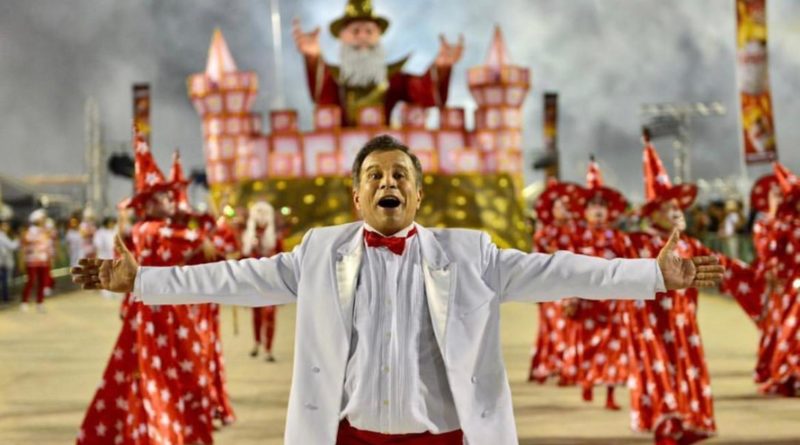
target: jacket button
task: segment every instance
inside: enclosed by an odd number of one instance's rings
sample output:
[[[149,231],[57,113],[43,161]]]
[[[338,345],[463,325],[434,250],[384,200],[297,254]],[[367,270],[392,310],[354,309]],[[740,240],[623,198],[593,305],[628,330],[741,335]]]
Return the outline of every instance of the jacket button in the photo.
[[[311,371],[314,373],[318,373],[320,372],[320,368],[315,366],[311,368]]]
[[[481,413],[481,417],[484,418],[488,417],[490,413],[490,411],[489,410],[485,410]]]
[[[317,410],[318,408],[317,406],[311,403],[306,403],[304,404],[305,408],[306,408],[310,410]]]
[[[471,381],[473,384],[477,382],[478,380],[479,379],[475,376],[472,376],[471,379]]]

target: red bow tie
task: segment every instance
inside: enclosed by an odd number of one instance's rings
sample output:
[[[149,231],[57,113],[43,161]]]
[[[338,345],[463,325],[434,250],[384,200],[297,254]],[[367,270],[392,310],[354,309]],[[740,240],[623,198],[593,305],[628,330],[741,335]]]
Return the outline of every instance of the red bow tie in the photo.
[[[367,246],[372,247],[385,247],[392,252],[398,255],[402,255],[404,251],[406,240],[417,233],[416,227],[413,227],[405,237],[387,237],[372,231],[366,230],[364,235]]]

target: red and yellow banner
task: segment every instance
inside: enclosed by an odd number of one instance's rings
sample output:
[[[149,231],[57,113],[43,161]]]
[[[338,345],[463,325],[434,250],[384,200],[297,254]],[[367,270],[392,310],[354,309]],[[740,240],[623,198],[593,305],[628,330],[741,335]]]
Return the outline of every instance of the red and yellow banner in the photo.
[[[133,103],[133,116],[134,124],[140,135],[142,135],[148,144],[150,144],[151,127],[150,124],[150,85],[145,83],[143,84],[134,84],[132,89]]]
[[[552,157],[552,164],[545,169],[545,174],[547,178],[553,177],[559,179],[558,150],[558,93],[546,92],[544,96],[543,123],[544,145],[546,156]]]
[[[777,150],[769,81],[767,41],[766,0],[737,0],[737,73],[740,98],[744,153],[746,163],[770,162],[777,159]]]

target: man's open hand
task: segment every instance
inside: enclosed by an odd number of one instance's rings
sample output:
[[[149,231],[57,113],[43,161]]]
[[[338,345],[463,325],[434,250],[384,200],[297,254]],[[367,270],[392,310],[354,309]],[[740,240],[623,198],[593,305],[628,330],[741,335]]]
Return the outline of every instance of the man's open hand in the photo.
[[[115,239],[115,249],[120,254],[120,258],[115,260],[103,259],[80,259],[79,266],[71,268],[72,282],[81,285],[83,289],[103,289],[115,292],[125,293],[133,291],[137,271],[139,266],[131,253],[127,248],[118,234]]]
[[[682,258],[676,252],[680,236],[680,232],[676,229],[672,233],[667,243],[661,250],[657,258],[657,262],[662,274],[667,291],[692,287],[698,288],[705,287],[717,287],[723,278],[724,268],[715,256],[701,256],[688,259]]]

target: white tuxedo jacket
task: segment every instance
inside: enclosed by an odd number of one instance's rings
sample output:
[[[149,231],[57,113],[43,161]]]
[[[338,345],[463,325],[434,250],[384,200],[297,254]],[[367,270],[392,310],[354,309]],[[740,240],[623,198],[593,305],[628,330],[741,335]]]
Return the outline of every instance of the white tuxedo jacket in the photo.
[[[612,298],[651,299],[664,282],[653,259],[607,260],[564,252],[548,255],[497,248],[484,232],[459,229],[427,229],[417,226],[422,251],[425,292],[435,336],[443,357],[458,416],[466,443],[476,445],[509,445],[518,443],[513,414],[511,395],[502,358],[499,331],[499,304],[508,301],[540,302],[574,296],[593,299]],[[284,442],[291,445],[334,445],[339,421],[352,322],[353,302],[364,248],[362,222],[310,230],[295,250],[266,259],[250,259],[180,267],[140,267],[134,291],[147,304],[217,303],[256,306],[297,303],[297,317],[294,366]]]

